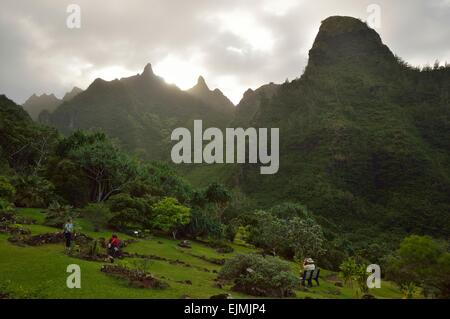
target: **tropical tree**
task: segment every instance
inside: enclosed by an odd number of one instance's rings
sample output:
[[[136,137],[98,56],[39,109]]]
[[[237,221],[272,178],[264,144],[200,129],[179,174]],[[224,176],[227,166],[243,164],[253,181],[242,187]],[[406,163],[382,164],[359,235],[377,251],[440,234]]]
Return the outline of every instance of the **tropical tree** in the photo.
[[[353,288],[353,283],[357,283],[356,295],[359,295],[359,291],[363,294],[367,294],[369,290],[367,283],[368,272],[367,271],[366,265],[362,264],[363,263],[358,263],[354,257],[350,257],[342,263],[340,267],[341,275],[343,279],[346,284]]]
[[[24,207],[46,207],[55,199],[54,186],[52,183],[45,179],[36,175],[23,175],[15,177],[14,184],[16,191],[15,198],[14,202],[19,206]]]
[[[219,218],[222,219],[223,212],[227,207],[232,197],[230,191],[222,184],[216,182],[209,185],[204,192],[204,196],[205,200],[216,205],[217,205]]]
[[[304,257],[317,257],[325,253],[324,246],[325,239],[320,225],[308,214],[302,218],[295,214],[293,218],[279,218],[270,212],[262,211],[256,211],[248,218],[249,230],[248,241],[257,246],[266,249],[275,255],[279,254],[288,257],[296,257],[300,259]]]
[[[94,135],[98,138],[89,141],[89,143],[85,143],[77,146],[69,151],[69,157],[73,159],[83,170],[91,182],[91,199],[96,202],[102,202],[106,200],[112,195],[119,192],[137,176],[137,163],[123,152],[108,139],[101,135]]]
[[[0,176],[0,197],[9,202],[13,201],[16,191],[16,190],[12,184],[10,183],[9,179],[4,176]]]
[[[412,283],[422,288],[423,293],[427,296],[432,296],[441,297],[450,296],[450,255],[447,244],[444,242],[436,240],[428,236],[422,236],[412,235],[404,239],[400,245],[399,249],[388,259],[387,271],[387,277],[401,285],[402,287],[406,287]]]
[[[201,209],[196,207],[191,210],[191,218],[189,224],[188,223],[183,231],[193,237],[208,237],[212,239],[221,240],[224,236],[224,225],[220,223],[220,222],[214,212],[208,209]]]
[[[154,227],[162,230],[171,233],[174,239],[176,239],[176,235],[178,231],[182,226],[187,225],[190,221],[191,215],[190,208],[187,207],[180,204],[176,198],[170,197],[166,197],[154,205],[153,206],[153,212],[155,216],[153,222]]]
[[[313,218],[309,217],[305,218],[295,217],[289,220],[287,228],[288,230],[286,235],[289,239],[290,246],[294,252],[295,256],[299,259],[309,256],[312,257],[318,257],[325,252],[325,239],[323,233],[322,228]]]
[[[108,222],[110,226],[116,229],[123,229],[131,227],[150,227],[151,225],[153,213],[152,212],[152,205],[154,202],[152,198],[148,196],[142,197],[134,197],[128,194],[124,193],[111,196],[106,203],[108,204],[111,212],[112,212],[112,216]]]

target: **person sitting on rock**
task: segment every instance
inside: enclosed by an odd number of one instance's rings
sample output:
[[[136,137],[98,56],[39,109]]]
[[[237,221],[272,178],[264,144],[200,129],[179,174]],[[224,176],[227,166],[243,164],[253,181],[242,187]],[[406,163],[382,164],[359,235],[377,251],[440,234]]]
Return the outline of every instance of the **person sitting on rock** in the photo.
[[[121,242],[118,237],[117,235],[113,234],[111,238],[108,243],[108,257],[112,263],[113,261],[114,263],[114,258],[115,258],[119,257],[120,253],[120,248]]]

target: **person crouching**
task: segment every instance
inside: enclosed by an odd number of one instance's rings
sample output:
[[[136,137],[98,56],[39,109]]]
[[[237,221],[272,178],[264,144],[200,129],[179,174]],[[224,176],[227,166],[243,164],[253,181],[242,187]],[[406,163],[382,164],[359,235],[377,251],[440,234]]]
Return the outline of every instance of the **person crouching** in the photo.
[[[108,252],[108,258],[112,264],[114,262],[114,258],[115,258],[119,257],[120,253],[120,246],[121,242],[118,237],[117,235],[113,234],[111,238],[108,242],[107,248]]]

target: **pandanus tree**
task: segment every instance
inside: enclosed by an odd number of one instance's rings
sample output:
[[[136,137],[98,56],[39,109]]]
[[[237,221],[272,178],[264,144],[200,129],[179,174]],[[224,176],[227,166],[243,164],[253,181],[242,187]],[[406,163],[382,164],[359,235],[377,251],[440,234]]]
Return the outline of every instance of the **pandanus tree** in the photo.
[[[112,195],[118,193],[131,182],[136,178],[138,167],[137,162],[123,152],[110,140],[102,134],[88,133],[84,133],[92,136],[84,137],[79,144],[75,144],[68,153],[69,157],[77,163],[82,169],[91,182],[91,200],[98,202],[102,202],[108,199]]]

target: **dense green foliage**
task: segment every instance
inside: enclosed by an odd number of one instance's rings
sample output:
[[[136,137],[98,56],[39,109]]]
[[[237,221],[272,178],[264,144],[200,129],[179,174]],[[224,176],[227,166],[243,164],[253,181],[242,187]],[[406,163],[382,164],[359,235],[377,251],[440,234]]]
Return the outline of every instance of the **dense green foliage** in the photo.
[[[170,154],[170,132],[177,127],[191,127],[194,119],[202,119],[206,125],[222,126],[231,120],[234,109],[228,104],[232,104],[223,95],[215,93],[206,88],[201,88],[190,93],[181,90],[175,86],[167,84],[164,80],[153,74],[151,66],[147,64],[142,74],[108,82],[97,78],[86,90],[60,106],[52,113],[48,117],[49,124],[55,127],[64,134],[68,135],[76,129],[102,129],[111,137],[116,138],[124,149],[140,153],[145,159],[156,160],[168,159]]]
[[[279,85],[270,84],[254,92],[247,92],[236,113],[235,125],[280,128],[280,171],[274,175],[260,175],[259,165],[197,166],[186,172],[200,180],[203,188],[196,188],[184,180],[169,164],[142,161],[146,159],[166,159],[169,153],[171,129],[180,126],[191,127],[193,119],[203,119],[206,126],[222,127],[228,123],[233,112],[221,110],[228,102],[199,83],[196,89],[188,93],[166,84],[152,73],[149,65],[141,75],[109,82],[98,79],[84,92],[65,102],[53,113],[45,116],[65,137],[53,129],[33,122],[26,112],[4,96],[0,96],[0,210],[11,211],[14,207],[38,207],[46,211],[45,224],[59,228],[68,217],[81,215],[98,230],[102,228],[129,233],[136,230],[189,238],[201,238],[217,242],[243,240],[268,253],[290,259],[313,257],[321,267],[341,271],[345,279],[354,283],[364,293],[365,264],[380,263],[386,276],[399,283],[410,298],[418,287],[427,296],[448,298],[450,271],[448,240],[450,232],[450,111],[449,103],[450,68],[437,66],[420,70],[412,68],[393,55],[376,33],[359,20],[334,16],[324,21],[311,51],[308,66],[301,78]],[[236,290],[273,296],[289,296],[293,280],[279,259],[251,255],[238,257],[226,264],[221,274],[223,278],[236,280]]]
[[[276,257],[264,257],[254,254],[246,254],[248,255],[239,254],[226,262],[219,274],[219,278],[227,280],[233,280],[235,285],[233,289],[239,291],[258,296],[279,297],[285,297],[292,296],[293,290],[299,281],[291,272],[289,264]]]
[[[306,257],[320,257],[326,250],[323,244],[325,240],[321,226],[317,224],[314,218],[305,210],[303,206],[286,203],[285,204],[276,206],[269,212],[261,211],[257,211],[251,214],[246,217],[249,230],[247,240],[258,247],[260,247],[275,255],[280,255],[291,258],[295,257],[300,260]]]
[[[156,278],[169,283],[169,287],[163,290],[157,289],[137,289],[125,281],[111,277],[100,271],[103,263],[77,258],[65,254],[62,244],[48,244],[37,246],[17,246],[8,241],[9,234],[0,234],[0,255],[6,258],[0,258],[0,293],[3,298],[50,298],[55,299],[76,298],[175,298],[208,298],[213,295],[224,294],[231,294],[233,298],[248,298],[253,296],[231,290],[234,284],[217,281],[217,274],[223,266],[207,261],[233,258],[237,254],[248,254],[256,251],[230,242],[235,252],[221,253],[203,242],[191,241],[191,249],[184,249],[177,246],[179,242],[166,237],[156,236],[141,238],[125,247],[124,251],[130,254],[152,254],[153,259],[135,258],[125,258],[114,263],[132,269],[149,272]],[[347,287],[335,287],[332,278],[337,274],[323,269],[321,285],[305,291],[297,285],[295,289],[296,297],[300,299],[307,298],[354,298],[354,293]],[[44,215],[40,209],[17,209],[14,217],[20,224],[25,220],[37,220],[37,225],[16,225],[25,230],[30,230],[34,236],[41,234],[59,232],[58,228],[47,227],[42,225]],[[84,218],[75,218],[75,228],[81,228],[82,232],[100,243],[111,235],[111,230],[101,229],[97,232],[92,224]],[[74,263],[80,265],[82,272],[82,289],[66,289],[66,266]],[[383,281],[382,289],[374,289],[370,292],[378,298],[401,298],[401,291],[391,282]],[[295,275],[299,272],[297,263],[287,262],[291,268],[290,272]],[[118,237],[124,240],[131,239],[125,233],[117,232]],[[98,245],[98,253],[103,254],[105,249]],[[90,245],[81,249],[95,250]],[[193,284],[186,284],[188,280]]]
[[[76,216],[72,206],[68,205],[62,205],[57,202],[52,202],[47,209],[44,224],[48,226],[61,228],[65,224],[69,218],[72,219]]]
[[[450,106],[449,102],[450,80],[450,67],[439,67],[420,71],[407,66],[396,58],[382,42],[378,34],[359,20],[345,17],[330,17],[323,22],[309,55],[308,65],[301,78],[283,84],[271,99],[262,99],[258,110],[247,124],[257,127],[280,127],[280,168],[277,174],[270,176],[260,175],[259,165],[245,165],[239,172],[238,186],[249,196],[266,208],[278,202],[289,200],[304,204],[319,217],[324,217],[336,227],[332,233],[344,236],[355,244],[354,249],[363,249],[370,244],[378,243],[381,251],[392,250],[391,243],[397,244],[407,233],[428,234],[448,239],[450,232],[450,144]]]
[[[345,283],[353,287],[354,284],[356,284],[358,290],[357,293],[362,294],[368,293],[369,289],[366,282],[368,274],[366,270],[367,266],[364,264],[359,263],[353,258],[349,258],[343,262],[340,266],[340,271]]]
[[[152,208],[155,215],[153,222],[154,227],[158,228],[164,231],[167,231],[172,233],[174,240],[178,231],[181,227],[189,223],[191,215],[190,212],[190,208],[181,205],[175,198],[167,197],[152,206]]]
[[[434,240],[430,237],[413,235],[404,239],[399,248],[388,260],[387,278],[391,279],[398,283],[404,287],[413,284],[422,287],[425,296],[444,298],[450,298],[450,252],[447,243]]]

